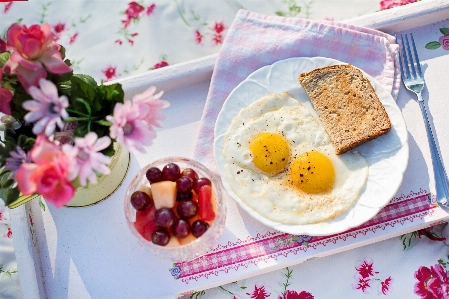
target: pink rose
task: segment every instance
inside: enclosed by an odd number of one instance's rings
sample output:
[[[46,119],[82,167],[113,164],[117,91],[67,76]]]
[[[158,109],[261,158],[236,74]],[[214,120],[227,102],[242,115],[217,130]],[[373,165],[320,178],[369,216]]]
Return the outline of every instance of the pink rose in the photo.
[[[75,189],[68,179],[69,162],[66,156],[59,148],[56,144],[48,140],[44,134],[39,134],[33,147],[30,153],[31,159],[34,163],[22,163],[16,174],[16,178],[19,189],[24,195],[29,195],[35,193],[41,194],[45,199],[53,204],[58,208],[62,207],[74,197]]]
[[[8,89],[1,87],[1,84],[0,86],[0,112],[2,112],[9,115],[11,114],[10,102],[11,102],[13,96],[12,92]],[[2,81],[3,73],[2,68],[0,68],[0,82]]]
[[[380,2],[381,10],[383,10],[390,9],[396,7],[404,5],[418,1],[416,0],[383,0]]]
[[[133,19],[137,18],[142,11],[144,11],[144,7],[141,5],[135,2],[131,2],[128,4],[128,8],[125,13],[127,15],[128,19]]]
[[[163,60],[153,66],[154,69],[158,69],[164,67],[169,66],[168,62],[167,62]]]
[[[444,34],[446,35],[441,36],[439,39],[440,44],[442,45],[443,49],[448,50],[449,50],[449,34]]]
[[[63,62],[60,51],[60,45],[53,43],[53,34],[51,30],[51,25],[46,23],[42,25],[33,25],[29,27],[15,23],[7,31],[6,36],[8,48],[14,50],[10,58],[7,62],[4,67],[5,72],[12,74],[16,73],[19,80],[27,91],[29,87],[38,85],[38,81],[42,78],[46,78],[47,74],[47,70],[51,73],[60,75],[71,71],[72,69]]]
[[[2,39],[0,37],[0,54],[6,52],[6,42]]]
[[[304,291],[303,291],[299,293],[295,291],[291,290],[287,290],[285,293],[285,295],[283,297],[279,296],[278,299],[314,299],[314,297],[311,293]]]

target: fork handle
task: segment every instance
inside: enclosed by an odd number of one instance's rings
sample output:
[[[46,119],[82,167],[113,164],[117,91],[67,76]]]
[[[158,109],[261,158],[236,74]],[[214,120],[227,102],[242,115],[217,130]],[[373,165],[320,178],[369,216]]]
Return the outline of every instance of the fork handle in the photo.
[[[424,120],[429,144],[430,146],[431,157],[434,170],[434,174],[436,190],[436,195],[438,203],[447,207],[449,206],[449,183],[444,166],[440,158],[434,137],[432,132],[425,105],[420,92],[418,94],[418,100]]]

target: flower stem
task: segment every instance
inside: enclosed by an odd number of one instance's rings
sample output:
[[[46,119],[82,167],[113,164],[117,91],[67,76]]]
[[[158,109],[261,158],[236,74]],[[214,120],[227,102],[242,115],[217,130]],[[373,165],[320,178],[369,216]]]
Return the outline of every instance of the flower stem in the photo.
[[[74,117],[64,120],[64,122],[69,123],[67,122],[80,121],[92,121],[101,119],[101,117],[99,116],[95,117],[88,116],[84,117]]]
[[[67,111],[67,112],[79,115],[86,117],[90,117],[91,116],[80,112],[76,110],[70,109],[69,108],[65,110]]]

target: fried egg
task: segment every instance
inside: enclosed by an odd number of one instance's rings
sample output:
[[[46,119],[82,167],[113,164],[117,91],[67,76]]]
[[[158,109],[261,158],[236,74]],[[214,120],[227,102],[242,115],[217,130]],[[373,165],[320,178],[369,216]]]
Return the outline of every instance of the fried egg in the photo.
[[[333,218],[347,211],[359,197],[365,186],[368,175],[368,164],[364,157],[356,151],[337,155],[330,140],[321,123],[313,117],[307,108],[287,93],[266,95],[240,111],[238,115],[232,120],[229,128],[224,137],[223,155],[225,159],[224,173],[227,181],[234,192],[240,199],[262,216],[273,221],[286,224],[309,224],[323,222]]]

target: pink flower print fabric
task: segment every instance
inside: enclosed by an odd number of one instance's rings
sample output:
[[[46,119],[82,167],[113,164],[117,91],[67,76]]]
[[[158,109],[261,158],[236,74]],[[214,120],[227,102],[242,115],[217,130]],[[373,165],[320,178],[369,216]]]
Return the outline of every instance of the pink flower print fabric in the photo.
[[[370,291],[375,289],[377,284],[378,295],[387,295],[391,290],[391,285],[393,281],[392,276],[387,276],[380,279],[380,273],[375,269],[373,261],[369,258],[365,258],[364,260],[358,261],[355,268],[357,272],[354,277],[355,282],[352,285],[353,289],[359,291],[366,294],[370,293]]]
[[[422,299],[445,299],[449,298],[449,273],[441,264],[437,264],[430,267],[422,266],[416,271],[414,276],[418,280],[415,284],[414,288],[414,292]]]

